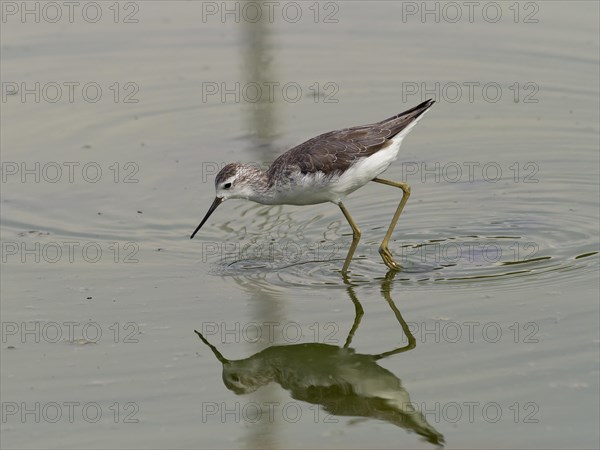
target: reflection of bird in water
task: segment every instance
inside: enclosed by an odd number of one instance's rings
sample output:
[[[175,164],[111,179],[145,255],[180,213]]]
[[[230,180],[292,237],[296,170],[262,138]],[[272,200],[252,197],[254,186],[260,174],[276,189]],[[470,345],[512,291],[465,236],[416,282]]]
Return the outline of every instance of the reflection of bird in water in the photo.
[[[239,395],[249,393],[271,382],[275,382],[288,391],[293,399],[321,405],[328,413],[339,416],[354,416],[379,419],[417,433],[433,444],[443,445],[444,438],[415,407],[401,381],[391,372],[377,364],[377,360],[415,348],[416,342],[405,322],[389,296],[389,291],[382,290],[409,341],[407,345],[381,354],[360,354],[348,347],[362,315],[362,308],[350,287],[348,291],[356,307],[357,313],[354,325],[344,347],[317,343],[272,346],[248,358],[240,360],[228,360],[196,330],[198,335],[223,365],[223,380],[226,387]]]

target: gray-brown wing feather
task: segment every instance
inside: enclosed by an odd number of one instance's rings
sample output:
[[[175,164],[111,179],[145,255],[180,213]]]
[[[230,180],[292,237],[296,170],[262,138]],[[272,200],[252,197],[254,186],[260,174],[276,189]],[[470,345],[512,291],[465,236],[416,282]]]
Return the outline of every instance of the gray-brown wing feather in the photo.
[[[434,101],[427,101],[407,111],[374,124],[358,126],[324,133],[305,142],[293,148],[276,159],[268,170],[269,179],[273,181],[274,175],[285,177],[299,171],[303,174],[319,172],[323,172],[331,175],[345,171],[359,159],[370,156],[390,144],[390,139],[399,133],[430,107]]]
[[[390,133],[388,129],[369,126],[365,127],[356,127],[325,133],[309,140],[293,148],[275,160],[268,172],[288,175],[294,172],[299,171],[304,174],[308,173],[323,172],[332,174],[342,172],[352,165],[358,158],[367,157],[373,154],[384,146]]]

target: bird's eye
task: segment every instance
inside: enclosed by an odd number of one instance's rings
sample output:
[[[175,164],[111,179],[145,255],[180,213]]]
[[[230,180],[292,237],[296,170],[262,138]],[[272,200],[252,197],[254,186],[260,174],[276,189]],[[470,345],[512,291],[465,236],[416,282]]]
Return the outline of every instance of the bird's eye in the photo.
[[[231,182],[227,182],[229,183],[225,183],[223,186],[223,189],[230,189],[232,185],[232,183]]]

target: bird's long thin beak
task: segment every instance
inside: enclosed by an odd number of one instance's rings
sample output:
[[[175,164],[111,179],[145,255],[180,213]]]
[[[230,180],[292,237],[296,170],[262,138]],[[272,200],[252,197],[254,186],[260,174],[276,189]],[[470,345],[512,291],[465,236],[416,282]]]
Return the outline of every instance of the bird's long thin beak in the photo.
[[[216,197],[205,216],[201,222],[192,234],[190,238],[191,239],[193,239],[195,235],[200,229],[219,205],[223,202],[223,198],[217,197]]]
[[[216,347],[215,347],[207,341],[201,333],[196,330],[194,330],[194,331],[204,343],[206,345],[210,348],[217,359],[223,364],[229,363],[229,360],[222,355],[217,349]]]

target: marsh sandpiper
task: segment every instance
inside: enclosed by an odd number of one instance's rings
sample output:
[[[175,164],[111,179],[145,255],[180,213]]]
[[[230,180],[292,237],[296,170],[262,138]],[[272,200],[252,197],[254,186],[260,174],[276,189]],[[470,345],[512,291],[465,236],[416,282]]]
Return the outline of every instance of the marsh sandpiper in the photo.
[[[379,249],[379,253],[387,267],[393,270],[400,270],[401,266],[395,262],[388,248],[390,238],[411,191],[407,183],[387,180],[379,177],[397,157],[403,139],[435,101],[430,99],[402,113],[373,124],[352,127],[325,133],[311,139],[291,149],[277,158],[268,170],[264,171],[252,165],[237,163],[231,163],[224,166],[217,175],[215,180],[216,196],[206,215],[191,236],[192,239],[219,205],[227,199],[245,199],[267,205],[308,205],[330,202],[338,205],[353,231],[353,238],[341,272],[346,274],[362,233],[341,201],[349,194],[371,181],[398,188],[403,191],[402,197]]]

